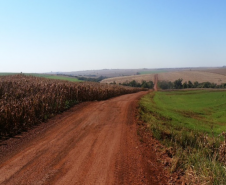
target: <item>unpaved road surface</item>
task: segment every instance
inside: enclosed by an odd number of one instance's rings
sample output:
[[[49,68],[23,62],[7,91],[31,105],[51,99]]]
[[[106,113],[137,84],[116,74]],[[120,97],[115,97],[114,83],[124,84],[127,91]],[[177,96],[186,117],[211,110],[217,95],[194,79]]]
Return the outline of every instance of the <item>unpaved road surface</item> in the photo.
[[[158,74],[155,74],[154,77],[154,90],[157,91],[158,89],[157,90],[158,84]]]
[[[126,184],[165,184],[158,181],[159,177],[154,173],[155,169],[150,172],[143,160],[142,153],[139,147],[139,142],[137,135],[134,112],[139,98],[148,92],[140,92],[138,93],[125,95],[104,101],[82,103],[72,108],[66,112],[53,118],[34,129],[31,133],[26,133],[20,137],[11,139],[2,143],[0,147],[0,184],[14,185],[19,184],[57,184],[71,185],[75,184],[94,185],[108,185],[115,184],[119,185]],[[46,129],[44,125],[50,125]]]

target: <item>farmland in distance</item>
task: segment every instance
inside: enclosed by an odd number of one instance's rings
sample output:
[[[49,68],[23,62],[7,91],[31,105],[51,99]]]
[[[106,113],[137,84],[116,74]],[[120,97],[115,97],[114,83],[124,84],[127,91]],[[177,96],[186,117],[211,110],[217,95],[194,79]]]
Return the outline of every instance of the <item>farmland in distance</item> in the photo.
[[[211,71],[205,70],[198,70],[200,71],[194,70],[184,70],[182,71],[180,70],[178,71],[164,72],[158,73],[158,80],[161,81],[174,81],[180,78],[184,79],[183,80],[183,82],[188,81],[194,82],[197,81],[200,83],[205,82],[217,83],[216,84],[226,83],[226,75],[221,74],[218,72],[219,73],[214,73],[216,72],[215,70]],[[143,80],[148,81],[154,81],[154,77],[155,75],[154,73],[152,74],[138,75],[119,77],[105,79],[100,82],[105,83],[111,83],[115,82],[117,83],[121,83],[134,80],[140,82]]]
[[[25,75],[30,76],[41,77],[50,79],[63,80],[74,82],[83,82],[80,80],[77,79],[79,78],[64,76],[58,75],[44,74],[46,73],[41,74],[43,73],[22,73]],[[0,77],[3,76],[8,76],[22,74],[20,73],[1,73],[0,71]]]
[[[226,75],[226,67],[222,67],[224,68],[212,69],[207,69],[203,71],[205,71],[210,73],[214,73],[222,75]]]

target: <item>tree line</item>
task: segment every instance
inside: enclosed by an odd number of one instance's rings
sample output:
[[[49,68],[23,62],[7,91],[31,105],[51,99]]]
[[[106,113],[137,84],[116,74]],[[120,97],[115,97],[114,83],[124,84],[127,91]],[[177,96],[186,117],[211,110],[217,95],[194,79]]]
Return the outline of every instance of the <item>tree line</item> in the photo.
[[[96,75],[92,75],[82,76],[76,76],[68,74],[63,74],[59,73],[56,75],[60,76],[64,76],[73,78],[77,78],[78,80],[85,81],[94,82],[98,82],[102,81],[102,80],[107,78],[107,77],[100,75],[102,76],[96,77]],[[91,77],[86,77],[89,76]]]
[[[134,80],[133,80],[129,82],[128,81],[121,83],[118,84],[120,85],[134,87],[139,87],[144,88],[153,89],[154,85],[153,81],[146,81],[144,80],[140,83]],[[115,80],[113,83],[110,84],[116,84]]]
[[[80,80],[94,82],[99,82],[106,78],[105,76],[101,76],[96,78],[93,78],[81,76],[82,77],[78,76],[77,75],[77,79]]]
[[[178,89],[195,88],[226,88],[226,83],[223,83],[219,85],[215,83],[208,82],[204,82],[200,83],[197,81],[196,80],[193,84],[191,81],[186,81],[183,83],[182,84],[183,79],[181,78],[174,81],[175,82],[165,81],[159,81],[158,83],[158,87],[162,89]]]

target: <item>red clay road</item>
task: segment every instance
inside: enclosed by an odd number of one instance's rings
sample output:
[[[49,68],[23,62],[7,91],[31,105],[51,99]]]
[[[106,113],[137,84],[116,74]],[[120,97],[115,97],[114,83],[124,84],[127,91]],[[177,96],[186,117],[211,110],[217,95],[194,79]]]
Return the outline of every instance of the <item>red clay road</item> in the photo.
[[[158,79],[158,74],[155,74],[154,77],[154,91],[155,91],[159,90],[157,89]]]
[[[0,184],[14,185],[19,184],[32,184],[36,185],[43,184],[71,185],[75,184],[92,185],[108,185],[115,184],[119,185],[126,184],[160,184],[156,180],[155,174],[151,177],[147,177],[141,152],[138,147],[139,141],[137,137],[137,133],[134,115],[138,99],[148,92],[140,92],[138,93],[125,95],[104,101],[83,103],[77,105],[61,115],[51,119],[47,124],[51,126],[30,139],[25,140],[16,147],[10,150],[6,150],[0,157]]]

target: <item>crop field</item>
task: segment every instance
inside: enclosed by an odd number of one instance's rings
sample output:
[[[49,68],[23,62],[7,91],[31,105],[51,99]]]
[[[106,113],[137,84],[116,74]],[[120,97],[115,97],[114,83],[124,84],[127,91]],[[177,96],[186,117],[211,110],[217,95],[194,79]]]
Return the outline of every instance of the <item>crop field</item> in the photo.
[[[0,137],[12,136],[23,131],[36,124],[44,121],[56,114],[63,111],[67,109],[71,106],[79,102],[88,101],[99,100],[103,100],[124,94],[137,92],[145,89],[137,88],[124,87],[116,85],[111,85],[96,83],[76,83],[60,80],[56,80],[31,76],[23,75],[19,75],[9,76],[4,76],[0,77]]]
[[[183,82],[191,80],[189,81],[193,82],[197,81],[200,83],[205,82],[209,82],[218,84],[225,83],[226,81],[226,76],[219,74],[202,71],[179,71],[179,72],[161,73],[158,76],[159,80],[161,81],[166,80],[170,81],[174,81],[180,78],[184,79],[183,80]]]
[[[209,82],[218,84],[225,83],[226,83],[226,76],[221,74],[214,73],[205,71],[194,71],[186,70],[184,71],[179,71],[167,72],[163,72],[158,74],[158,80],[161,81],[172,81],[172,82],[180,78],[184,79],[183,80],[183,82],[188,81],[194,82],[197,81],[200,83],[205,82]],[[137,80],[135,81],[141,82],[142,80],[149,81],[154,81],[154,75],[156,74],[148,74],[144,75],[138,75],[119,77],[105,79],[100,82],[105,83],[113,83],[114,81],[117,83],[122,83],[128,81]]]
[[[223,68],[213,69],[204,70],[207,72],[219,74],[224,75],[226,75],[226,67]]]
[[[224,166],[226,163],[225,155],[226,149],[225,143],[223,142],[226,129],[226,116],[225,112],[226,108],[226,91],[221,90],[221,91],[194,90],[192,91],[175,91],[153,92],[150,93],[141,99],[140,104],[140,111],[141,119],[147,123],[152,132],[154,137],[161,141],[166,147],[169,147],[169,152],[173,157],[171,163],[171,171],[183,170],[188,181],[192,179],[196,181],[189,182],[192,184],[200,184],[204,183],[209,184],[221,184],[226,181],[226,176]]]

